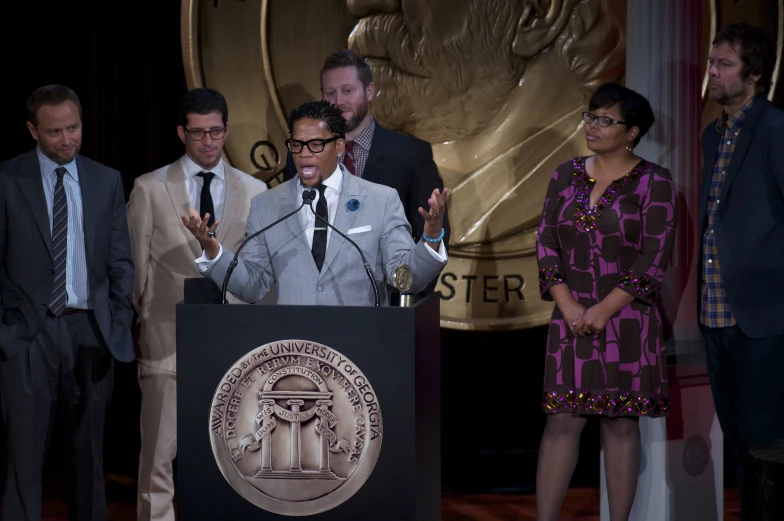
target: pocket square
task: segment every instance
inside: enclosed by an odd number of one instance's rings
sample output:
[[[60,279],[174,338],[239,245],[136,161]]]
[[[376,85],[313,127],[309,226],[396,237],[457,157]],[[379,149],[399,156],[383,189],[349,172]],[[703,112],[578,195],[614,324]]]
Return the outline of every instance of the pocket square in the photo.
[[[371,226],[370,225],[366,225],[366,226],[357,227],[355,228],[349,229],[347,233],[348,235],[353,234],[355,234],[367,232],[371,230]]]

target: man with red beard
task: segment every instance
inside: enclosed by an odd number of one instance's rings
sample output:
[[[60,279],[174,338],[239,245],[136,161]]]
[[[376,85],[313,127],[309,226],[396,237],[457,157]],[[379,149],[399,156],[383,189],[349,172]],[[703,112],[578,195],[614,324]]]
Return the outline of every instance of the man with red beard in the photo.
[[[352,51],[344,49],[332,53],[325,61],[320,74],[322,98],[341,109],[346,124],[346,152],[338,159],[352,175],[393,188],[398,192],[415,241],[421,238],[425,223],[418,211],[418,207],[425,207],[433,189],[443,190],[443,183],[433,158],[431,146],[428,142],[384,129],[376,121],[370,113],[370,103],[375,95],[375,86],[372,79],[372,72],[365,59]],[[290,151],[284,169],[284,180],[292,179],[297,175]],[[447,214],[443,222],[445,233],[443,241],[445,246],[449,244],[450,228]],[[436,284],[435,279],[418,297],[432,293]]]

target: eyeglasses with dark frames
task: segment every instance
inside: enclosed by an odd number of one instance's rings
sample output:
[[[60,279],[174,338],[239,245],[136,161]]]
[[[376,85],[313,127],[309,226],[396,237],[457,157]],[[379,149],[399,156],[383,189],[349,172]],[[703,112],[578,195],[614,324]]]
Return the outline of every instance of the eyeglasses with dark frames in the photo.
[[[598,116],[590,112],[583,112],[582,115],[583,121],[588,124],[592,124],[595,120],[600,127],[608,127],[612,124],[628,124],[624,121],[618,120],[605,116]]]
[[[318,153],[322,152],[327,144],[341,138],[337,136],[333,136],[332,138],[324,139],[313,139],[305,142],[288,138],[285,143],[289,151],[293,154],[298,154],[302,152],[304,145],[313,153]]]
[[[204,139],[205,135],[209,133],[210,137],[215,140],[222,139],[225,135],[226,131],[226,127],[221,127],[219,128],[214,128],[206,130],[202,129],[190,129],[184,128],[184,130],[189,136],[192,140],[199,141]]]

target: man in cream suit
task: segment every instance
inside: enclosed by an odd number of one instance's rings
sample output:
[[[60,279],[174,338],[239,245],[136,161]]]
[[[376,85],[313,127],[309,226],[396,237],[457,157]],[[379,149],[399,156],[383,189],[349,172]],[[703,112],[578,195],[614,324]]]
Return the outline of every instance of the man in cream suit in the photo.
[[[227,104],[223,96],[214,90],[202,88],[189,91],[183,99],[177,132],[185,147],[185,155],[171,164],[137,178],[127,206],[127,211],[134,262],[136,266],[133,303],[139,316],[138,375],[142,395],[141,414],[141,448],[138,483],[137,514],[139,521],[174,521],[172,463],[176,453],[176,375],[175,304],[182,300],[184,279],[199,276],[192,259],[202,253],[200,245],[182,224],[179,215],[193,208],[211,224],[221,242],[236,249],[245,237],[245,226],[253,197],[267,189],[264,183],[224,163],[221,158],[225,140],[229,132]]]
[[[374,295],[360,255],[351,244],[316,219],[315,212],[327,219],[359,245],[373,270],[383,305],[388,304],[384,280],[391,281],[397,265],[406,264],[412,269],[413,278],[412,293],[421,290],[440,273],[447,261],[443,241],[443,222],[447,190],[434,189],[428,201],[429,210],[417,209],[425,220],[424,236],[415,244],[398,194],[394,189],[358,178],[348,173],[338,160],[345,150],[345,121],[340,110],[326,101],[304,103],[292,112],[289,121],[290,138],[286,143],[293,156],[298,176],[253,199],[246,231],[249,235],[296,209],[301,204],[303,191],[312,188],[317,189],[313,209],[307,208],[252,240],[243,250],[227,289],[244,301],[253,302],[261,299],[277,281],[279,304],[352,305],[374,305]],[[202,219],[195,209],[181,219],[205,250],[195,262],[201,272],[221,284],[233,255],[226,242],[215,236],[215,227]]]

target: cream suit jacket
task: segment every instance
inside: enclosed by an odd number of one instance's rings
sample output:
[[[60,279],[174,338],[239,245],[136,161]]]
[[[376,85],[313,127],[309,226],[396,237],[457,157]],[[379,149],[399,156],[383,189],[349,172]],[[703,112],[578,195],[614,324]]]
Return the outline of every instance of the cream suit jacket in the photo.
[[[183,298],[184,278],[202,277],[194,265],[194,260],[203,254],[197,241],[183,224],[180,215],[188,213],[189,203],[181,160],[136,178],[127,206],[127,213],[135,271],[133,294],[133,305],[139,315],[140,328],[137,349],[137,359],[141,364],[176,373],[175,307]],[[267,184],[225,164],[225,200],[222,218],[217,231],[217,240],[235,250],[246,237],[246,225],[253,197],[267,190]],[[229,301],[237,302],[236,298],[229,294]]]

